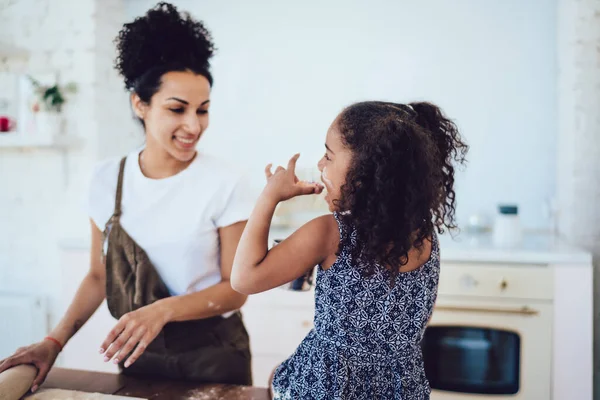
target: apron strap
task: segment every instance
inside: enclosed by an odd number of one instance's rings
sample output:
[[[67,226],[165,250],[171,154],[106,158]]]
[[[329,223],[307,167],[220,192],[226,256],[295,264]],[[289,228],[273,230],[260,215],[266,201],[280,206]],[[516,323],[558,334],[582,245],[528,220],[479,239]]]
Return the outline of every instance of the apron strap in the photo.
[[[115,202],[115,206],[113,214],[113,219],[118,219],[121,214],[121,207],[122,191],[124,171],[126,161],[126,157],[123,157],[120,163],[118,179],[116,191]]]
[[[102,233],[102,241],[101,262],[104,264],[106,261],[106,255],[107,251],[106,246],[108,242],[108,236],[112,225],[115,221],[119,221],[119,218],[121,214],[121,206],[122,190],[124,170],[126,159],[126,157],[123,157],[120,162],[116,193],[115,198],[115,207],[112,215],[106,223],[104,230]]]

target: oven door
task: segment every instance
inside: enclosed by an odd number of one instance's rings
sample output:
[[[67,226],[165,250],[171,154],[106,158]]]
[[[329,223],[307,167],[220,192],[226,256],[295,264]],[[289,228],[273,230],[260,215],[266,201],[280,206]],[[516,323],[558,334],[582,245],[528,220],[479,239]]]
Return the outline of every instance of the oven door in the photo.
[[[462,299],[450,299],[441,297],[438,301],[431,320],[423,338],[422,345],[426,374],[432,389],[431,400],[473,400],[508,399],[515,400],[550,399],[551,379],[551,304],[503,299],[495,301],[488,300],[480,301],[473,297]]]

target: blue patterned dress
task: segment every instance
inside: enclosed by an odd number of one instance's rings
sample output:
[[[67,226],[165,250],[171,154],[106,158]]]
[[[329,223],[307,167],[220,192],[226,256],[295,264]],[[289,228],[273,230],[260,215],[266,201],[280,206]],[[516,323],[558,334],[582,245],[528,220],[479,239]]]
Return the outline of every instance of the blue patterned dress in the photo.
[[[328,270],[318,270],[315,294],[315,326],[299,346],[293,355],[278,367],[274,376],[272,387],[275,400],[306,400],[310,399],[343,400],[429,400],[430,388],[425,375],[420,344],[427,323],[431,315],[437,294],[440,267],[438,239],[434,233],[430,259],[421,267],[409,272],[400,274],[394,287],[390,287],[390,272],[383,267],[367,278],[360,273],[363,266],[353,264],[347,248],[342,249],[340,256]],[[334,215],[342,231],[343,227],[337,213]],[[357,236],[353,233],[351,243],[355,245]]]

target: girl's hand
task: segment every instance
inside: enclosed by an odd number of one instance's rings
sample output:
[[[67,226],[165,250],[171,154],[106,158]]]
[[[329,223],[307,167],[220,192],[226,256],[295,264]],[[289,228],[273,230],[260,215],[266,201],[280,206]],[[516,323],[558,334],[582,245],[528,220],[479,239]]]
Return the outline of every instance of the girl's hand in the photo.
[[[135,362],[146,349],[149,344],[153,341],[168,321],[168,311],[157,302],[128,313],[122,316],[116,325],[110,332],[101,346],[100,353],[105,355],[104,361],[107,362],[114,358],[113,363],[117,364],[135,349],[124,365],[126,368]]]
[[[300,155],[296,154],[289,161],[287,169],[280,166],[272,174],[271,170],[272,164],[267,165],[265,169],[265,173],[267,180],[267,184],[264,190],[271,197],[278,202],[287,200],[300,195],[319,194],[322,192],[324,187],[319,183],[313,183],[299,180],[295,174],[296,162]]]

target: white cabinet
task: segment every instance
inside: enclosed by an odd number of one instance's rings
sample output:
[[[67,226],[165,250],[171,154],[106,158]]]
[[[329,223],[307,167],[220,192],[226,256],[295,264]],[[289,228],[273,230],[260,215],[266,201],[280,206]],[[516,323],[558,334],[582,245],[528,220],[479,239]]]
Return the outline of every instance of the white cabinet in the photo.
[[[95,313],[67,344],[57,360],[57,366],[66,368],[118,373],[118,367],[111,363],[104,363],[102,355],[99,354],[99,348],[111,329],[115,326],[116,322],[109,311],[105,300]],[[86,249],[69,249],[62,252],[61,259],[62,269],[61,273],[62,285],[62,293],[60,301],[60,315],[61,317],[75,295],[76,291],[89,269],[90,252]]]
[[[547,400],[592,400],[592,356],[593,352],[592,269],[591,256],[587,253],[561,245],[547,245],[512,251],[478,247],[472,249],[463,246],[442,248],[442,263],[438,298],[430,326],[476,327],[513,332],[519,335],[519,393],[504,396],[480,395],[434,390],[432,399],[466,400],[471,399],[529,399],[538,394]],[[250,335],[253,355],[254,385],[266,387],[270,375],[276,366],[290,356],[313,326],[314,292],[292,292],[281,289],[274,289],[268,292],[251,296],[243,309],[244,319]]]
[[[314,292],[295,292],[277,288],[260,294],[250,296],[242,311],[245,323],[250,336],[251,349],[253,358],[253,376],[254,386],[268,387],[268,379],[275,368],[292,354],[303,339],[313,327],[314,311]]]
[[[587,253],[561,245],[548,243],[510,251],[471,245],[456,246],[441,241],[442,269],[437,307],[431,324],[479,324],[523,332],[524,358],[522,367],[525,389],[544,381],[552,400],[592,400],[592,356],[593,352],[592,271],[591,256]],[[242,311],[251,342],[254,385],[266,387],[270,375],[279,364],[290,356],[313,327],[314,311],[314,291],[295,292],[277,288],[261,294],[250,296]],[[103,363],[97,350],[105,335],[115,322],[104,304],[68,345],[61,356],[60,366],[104,371],[117,369],[113,365]],[[89,249],[71,249],[63,252],[63,308],[70,301],[89,264]],[[457,400],[481,398],[462,394],[437,398]]]

